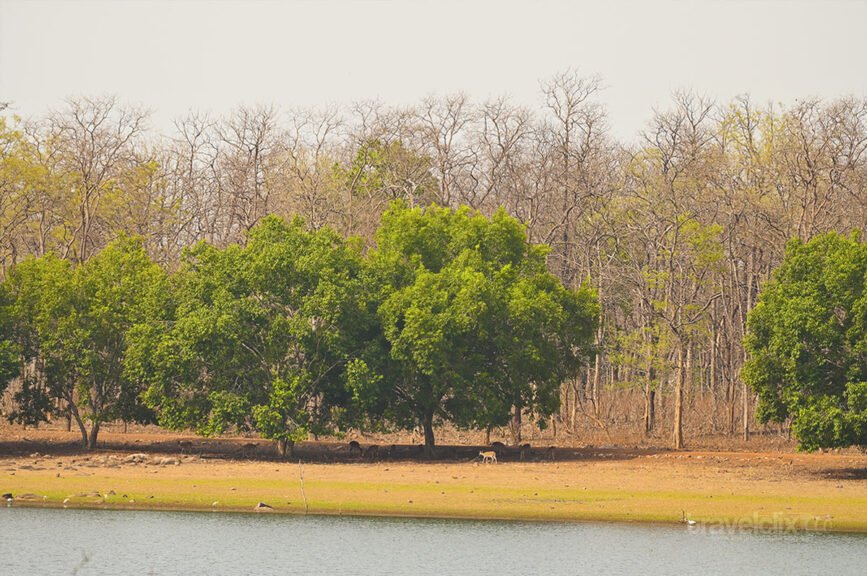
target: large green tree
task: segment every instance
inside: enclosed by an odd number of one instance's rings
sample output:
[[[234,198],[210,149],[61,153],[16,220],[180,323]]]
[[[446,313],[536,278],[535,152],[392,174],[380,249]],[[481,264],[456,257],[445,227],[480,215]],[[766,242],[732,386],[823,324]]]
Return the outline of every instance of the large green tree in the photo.
[[[8,309],[20,366],[20,386],[15,396],[16,410],[12,418],[25,424],[35,424],[49,417],[58,399],[80,430],[83,446],[96,448],[101,423],[113,420],[148,420],[149,413],[139,401],[138,382],[126,377],[124,367],[129,333],[134,326],[153,316],[153,309],[162,307],[165,279],[163,271],[148,258],[140,239],[122,238],[110,244],[92,259],[76,267],[52,254],[39,258],[29,258],[12,269],[5,286],[10,298]]]
[[[14,324],[12,314],[11,299],[5,284],[0,284],[0,396],[4,392],[8,383],[19,375],[21,365],[19,347],[14,335]]]
[[[175,429],[190,427],[207,436],[234,430],[255,430],[264,437],[276,441],[281,454],[290,453],[294,443],[312,433],[328,431],[334,423],[348,417],[345,408],[350,399],[344,381],[344,368],[369,327],[359,301],[361,259],[360,250],[326,227],[309,233],[300,219],[287,223],[276,217],[268,217],[250,231],[246,246],[232,245],[223,250],[204,243],[186,253],[186,263],[174,279],[174,303],[168,319],[159,317],[138,329],[127,370],[149,383],[145,401],[158,412],[160,424]]]
[[[357,398],[372,414],[379,412],[398,427],[423,427],[428,453],[435,444],[433,428],[437,421],[449,421],[461,427],[486,428],[507,423],[513,408],[548,415],[559,406],[559,384],[576,373],[582,360],[587,357],[598,313],[595,295],[589,290],[569,291],[546,270],[546,247],[528,244],[525,227],[501,210],[490,219],[467,208],[456,210],[441,207],[409,208],[399,201],[384,215],[369,262],[372,283],[377,287],[378,316],[382,326],[382,345],[367,348],[368,355],[354,366],[351,381]]]
[[[759,395],[757,416],[762,422],[792,420],[793,430],[803,450],[867,444],[867,245],[856,235],[847,238],[831,232],[807,242],[793,240],[788,244],[784,260],[760,295],[758,303],[749,316],[745,344],[750,356],[742,375]]]

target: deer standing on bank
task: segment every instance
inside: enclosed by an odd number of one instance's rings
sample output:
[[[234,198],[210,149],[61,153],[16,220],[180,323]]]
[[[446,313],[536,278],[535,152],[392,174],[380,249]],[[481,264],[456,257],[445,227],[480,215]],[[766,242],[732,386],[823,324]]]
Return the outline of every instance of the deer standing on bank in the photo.
[[[480,451],[478,455],[482,457],[484,463],[497,463],[497,455],[495,451]]]

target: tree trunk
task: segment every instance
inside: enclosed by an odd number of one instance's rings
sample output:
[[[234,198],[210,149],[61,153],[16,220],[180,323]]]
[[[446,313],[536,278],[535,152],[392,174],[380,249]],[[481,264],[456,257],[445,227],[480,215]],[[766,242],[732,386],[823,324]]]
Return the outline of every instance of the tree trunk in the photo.
[[[708,390],[713,398],[715,398],[717,387],[717,359],[719,343],[719,332],[715,317],[712,321],[712,331],[711,344],[709,356],[708,381]],[[716,306],[714,306],[715,311]]]
[[[88,433],[76,405],[70,400],[68,400],[69,411],[71,416],[75,421],[78,426],[81,436],[82,448],[88,448],[89,446]]]
[[[294,443],[292,440],[284,439],[279,439],[275,441],[278,454],[282,458],[292,458],[294,455]]]
[[[572,382],[572,387],[573,391],[572,396],[572,404],[570,418],[570,427],[573,434],[576,432],[577,417],[580,401],[579,392],[580,394],[580,377],[576,377]]]
[[[90,432],[87,445],[88,449],[93,450],[97,449],[97,443],[100,426],[99,421],[95,421],[92,426]]]
[[[684,345],[680,344],[678,351],[677,372],[675,393],[674,418],[674,447],[677,451],[683,448],[683,392],[685,376],[685,358]]]
[[[429,411],[424,416],[422,420],[423,430],[424,428],[425,453],[428,457],[432,457],[434,452],[435,441],[433,427],[433,412]]]
[[[747,289],[747,294],[746,307],[742,321],[744,328],[744,334],[746,334],[746,318],[753,308],[753,285],[755,281],[755,270],[754,272],[756,251],[754,247],[750,254],[748,264]],[[749,401],[750,396],[747,384],[744,382],[742,387],[743,401],[743,440],[748,442],[750,438],[749,415]],[[743,348],[743,359],[745,363],[748,359],[746,347]]]
[[[644,430],[646,436],[650,436],[654,430],[655,408],[655,391],[653,388],[654,370],[652,364],[652,359],[648,359],[647,364],[647,377],[645,382],[644,399]]]
[[[728,385],[727,393],[728,399],[727,429],[727,435],[732,437],[735,433],[735,404],[734,381],[732,378]]]
[[[655,425],[655,390],[653,390],[648,381],[645,385],[644,406],[644,431],[646,436],[649,436],[653,434]]]
[[[600,358],[600,354],[597,353],[595,357],[593,381],[592,382],[592,402],[595,416],[598,416],[599,412],[598,395],[600,379],[600,366],[601,362]]]
[[[522,441],[522,434],[521,430],[522,426],[522,411],[520,406],[514,406],[512,420],[510,424],[510,428],[512,435],[513,445],[516,446],[520,445]]]

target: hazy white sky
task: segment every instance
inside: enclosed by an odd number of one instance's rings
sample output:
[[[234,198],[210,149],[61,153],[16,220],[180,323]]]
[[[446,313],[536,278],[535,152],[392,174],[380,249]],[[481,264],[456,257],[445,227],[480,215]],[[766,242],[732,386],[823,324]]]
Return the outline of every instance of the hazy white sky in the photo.
[[[614,135],[629,139],[647,123],[653,107],[665,107],[675,89],[688,88],[723,101],[747,91],[757,100],[790,103],[805,96],[867,96],[867,1],[647,0],[643,2],[391,0],[251,1],[40,1],[0,0],[0,101],[11,101],[15,112],[26,115],[43,113],[69,96],[114,94],[125,101],[153,109],[153,125],[160,130],[189,109],[223,112],[238,104],[274,104],[282,108],[376,98],[392,104],[412,104],[428,94],[464,91],[476,100],[508,93],[515,101],[539,108],[539,81],[571,66],[582,73],[601,75],[606,87],[600,98],[606,104]]]

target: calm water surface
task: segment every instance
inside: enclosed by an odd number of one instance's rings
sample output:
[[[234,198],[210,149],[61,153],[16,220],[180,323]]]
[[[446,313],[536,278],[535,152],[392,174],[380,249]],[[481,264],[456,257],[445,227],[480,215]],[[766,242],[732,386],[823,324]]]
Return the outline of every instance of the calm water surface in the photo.
[[[14,576],[75,574],[82,575],[228,575],[438,575],[643,575],[698,574],[702,575],[785,574],[867,575],[867,538],[863,534],[724,532],[686,527],[579,523],[545,523],[320,517],[235,514],[28,509],[0,508],[0,574]]]

